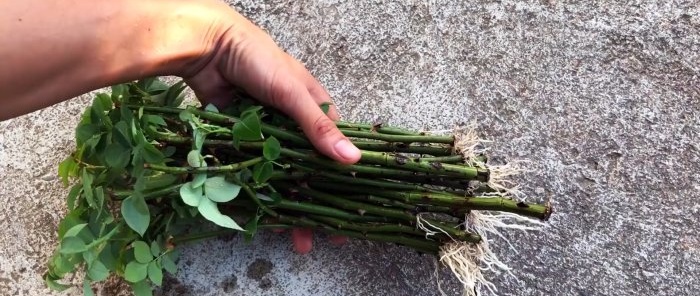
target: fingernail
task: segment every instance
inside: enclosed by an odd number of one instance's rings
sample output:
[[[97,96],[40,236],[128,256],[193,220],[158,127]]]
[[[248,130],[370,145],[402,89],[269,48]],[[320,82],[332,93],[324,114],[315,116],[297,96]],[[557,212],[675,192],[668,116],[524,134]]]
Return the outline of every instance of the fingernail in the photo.
[[[339,155],[345,159],[350,160],[355,160],[359,158],[361,153],[359,149],[352,144],[349,140],[344,139],[337,142],[334,146],[335,152]]]

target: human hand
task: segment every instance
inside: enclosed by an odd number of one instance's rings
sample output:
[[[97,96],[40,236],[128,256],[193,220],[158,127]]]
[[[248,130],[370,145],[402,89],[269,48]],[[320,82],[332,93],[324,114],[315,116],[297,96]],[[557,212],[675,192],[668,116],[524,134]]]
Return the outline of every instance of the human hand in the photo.
[[[282,51],[267,34],[246,19],[227,7],[223,17],[211,19],[210,28],[214,28],[211,39],[205,41],[210,47],[206,49],[205,64],[195,63],[191,69],[186,69],[183,76],[199,98],[219,106],[227,105],[231,100],[234,87],[240,87],[262,102],[269,104],[288,114],[298,122],[305,133],[319,151],[341,163],[351,164],[359,160],[360,152],[336,127],[333,121],[338,119],[338,112],[332,104],[327,116],[320,110],[319,104],[331,101],[328,93],[301,63]],[[304,254],[312,249],[312,231],[308,229],[293,229],[291,235],[295,251]],[[344,237],[332,236],[330,239],[333,244],[342,244],[348,239]]]

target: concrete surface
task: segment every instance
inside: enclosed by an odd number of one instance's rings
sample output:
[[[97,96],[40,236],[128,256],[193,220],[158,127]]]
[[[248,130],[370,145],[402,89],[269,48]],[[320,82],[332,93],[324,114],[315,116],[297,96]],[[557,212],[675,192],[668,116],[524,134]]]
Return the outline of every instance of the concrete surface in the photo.
[[[534,172],[522,177],[523,190],[537,201],[551,195],[556,210],[546,232],[537,235],[507,234],[521,251],[516,255],[500,245],[502,257],[514,268],[519,280],[493,275],[502,295],[696,295],[700,288],[699,183],[700,83],[700,18],[697,1],[558,1],[249,1],[233,4],[267,30],[288,51],[305,62],[331,92],[346,119],[384,122],[413,128],[444,129],[455,123],[476,120],[484,136],[493,140],[492,154],[508,159],[529,159]],[[161,295],[436,295],[432,259],[396,247],[355,241],[337,248],[317,239],[317,247],[310,256],[294,255],[285,236],[265,235],[248,245],[237,239],[219,240],[187,249],[177,277],[169,280]],[[0,123],[0,251],[0,295],[47,295],[40,278],[46,258],[53,247],[56,224],[63,211],[64,190],[54,176],[56,165],[72,149],[72,129],[87,99],[79,98],[20,118]],[[122,287],[110,283],[101,293],[115,295]],[[454,280],[443,285],[456,295]]]

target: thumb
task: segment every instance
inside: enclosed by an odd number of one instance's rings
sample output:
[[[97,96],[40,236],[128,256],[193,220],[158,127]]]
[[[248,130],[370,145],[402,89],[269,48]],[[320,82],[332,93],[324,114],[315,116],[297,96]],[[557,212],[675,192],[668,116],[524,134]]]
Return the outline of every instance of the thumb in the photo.
[[[317,150],[331,158],[343,164],[352,164],[358,162],[361,156],[360,150],[351,143],[348,138],[344,136],[331,119],[325,114],[312,97],[303,83],[296,79],[287,76],[285,80],[272,83],[272,88],[268,94],[270,96],[269,100],[274,106],[290,115],[300,126]]]

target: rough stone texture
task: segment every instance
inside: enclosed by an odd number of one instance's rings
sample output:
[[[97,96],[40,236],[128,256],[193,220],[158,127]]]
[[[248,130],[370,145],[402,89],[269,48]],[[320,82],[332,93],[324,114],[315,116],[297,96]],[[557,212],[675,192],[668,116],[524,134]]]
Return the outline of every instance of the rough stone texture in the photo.
[[[305,63],[333,95],[345,119],[384,122],[405,127],[446,130],[456,123],[475,121],[483,136],[494,141],[490,146],[495,160],[528,159],[532,172],[520,178],[523,191],[535,201],[551,198],[556,210],[545,232],[535,235],[507,232],[521,252],[511,253],[502,242],[497,248],[519,278],[491,275],[504,295],[695,295],[700,288],[700,250],[698,204],[700,157],[700,18],[697,1],[505,1],[328,1],[236,1],[233,5],[271,33],[283,48]],[[168,295],[436,295],[433,259],[393,246],[355,241],[343,247],[330,246],[319,236],[316,249],[308,256],[294,255],[284,235],[261,235],[249,245],[238,239],[213,241],[186,249],[178,273],[159,294]],[[72,132],[86,97],[0,123],[0,224],[0,295],[47,295],[40,280],[42,265],[53,248],[56,224],[62,215],[65,192],[54,176],[56,165],[72,149]],[[457,284],[442,272],[447,292],[457,294]],[[122,286],[112,284],[102,294],[113,295]]]

